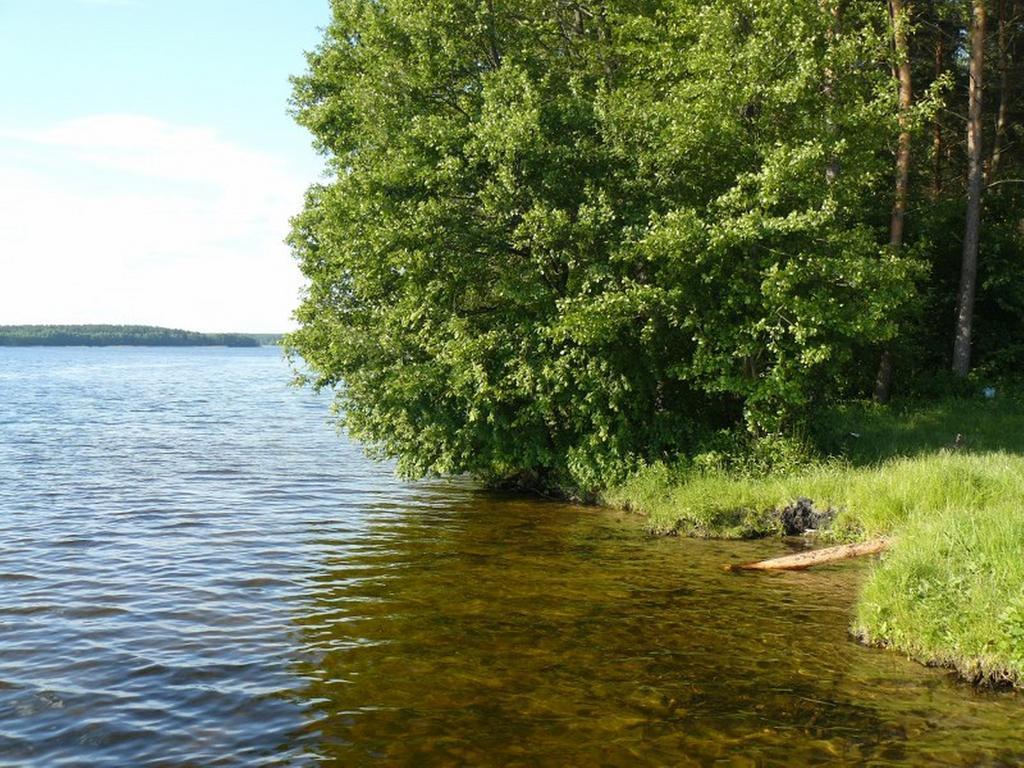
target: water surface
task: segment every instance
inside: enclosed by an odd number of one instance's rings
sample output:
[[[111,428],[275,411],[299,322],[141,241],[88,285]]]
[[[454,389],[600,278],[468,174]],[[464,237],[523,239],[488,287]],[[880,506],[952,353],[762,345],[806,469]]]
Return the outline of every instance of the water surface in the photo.
[[[862,648],[847,637],[850,610],[865,566],[856,563],[800,574],[728,574],[721,564],[780,551],[780,542],[728,543],[646,538],[637,520],[600,510],[485,493],[462,481],[398,482],[388,466],[368,461],[327,424],[326,399],[288,388],[289,371],[274,349],[0,349],[0,764],[16,766],[405,765],[769,765],[818,764],[1016,765],[1024,763],[1024,702],[1015,694],[980,693],[893,654]]]

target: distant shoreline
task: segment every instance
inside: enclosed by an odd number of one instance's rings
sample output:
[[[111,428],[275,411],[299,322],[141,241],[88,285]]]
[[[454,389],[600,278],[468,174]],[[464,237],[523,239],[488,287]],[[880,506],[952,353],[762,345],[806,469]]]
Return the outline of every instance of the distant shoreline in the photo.
[[[270,346],[278,344],[283,334],[206,333],[154,326],[127,325],[0,325],[0,347],[68,347],[77,346],[100,347],[124,346],[143,347],[228,347],[232,348]]]

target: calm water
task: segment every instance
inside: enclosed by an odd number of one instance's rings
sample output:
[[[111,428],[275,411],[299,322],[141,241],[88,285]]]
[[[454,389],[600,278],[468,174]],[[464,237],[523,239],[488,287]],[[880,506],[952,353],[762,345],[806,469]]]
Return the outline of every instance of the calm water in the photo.
[[[780,550],[780,542],[733,544],[646,538],[634,520],[596,510],[486,494],[463,482],[402,483],[336,435],[326,420],[327,399],[288,389],[289,372],[275,350],[0,349],[0,764],[13,766],[410,765],[582,765],[985,764],[1024,764],[1024,700],[1012,694],[979,694],[938,672],[850,642],[845,632],[863,565],[776,576],[724,574],[722,563]]]

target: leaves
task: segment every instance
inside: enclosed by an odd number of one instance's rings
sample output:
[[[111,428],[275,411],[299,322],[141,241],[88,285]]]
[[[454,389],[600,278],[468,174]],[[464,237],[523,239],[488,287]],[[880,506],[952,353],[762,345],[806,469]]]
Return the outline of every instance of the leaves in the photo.
[[[837,386],[858,347],[891,338],[894,317],[913,294],[913,258],[887,252],[878,202],[889,185],[888,148],[897,129],[885,67],[865,67],[865,54],[885,59],[886,11],[876,3],[847,3],[844,35],[829,35],[834,18],[816,2],[654,2],[571,5],[548,1],[336,0],[333,22],[294,91],[294,112],[330,160],[334,178],[308,195],[306,210],[295,219],[291,243],[309,283],[290,342],[321,386],[336,386],[343,425],[378,455],[395,457],[406,474],[469,472],[494,480],[523,476],[589,491],[645,462],[687,453],[703,435],[743,419],[753,432],[776,432]],[[843,170],[831,184],[824,171],[834,157]],[[839,84],[825,96],[826,71]]]

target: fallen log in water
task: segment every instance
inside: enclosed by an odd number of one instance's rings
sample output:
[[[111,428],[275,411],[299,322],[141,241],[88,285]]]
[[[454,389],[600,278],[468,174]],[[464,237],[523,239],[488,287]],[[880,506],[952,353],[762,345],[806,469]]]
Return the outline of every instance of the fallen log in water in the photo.
[[[726,566],[726,570],[800,570],[815,566],[882,552],[889,548],[891,541],[887,538],[881,537],[865,542],[842,545],[749,563]]]

